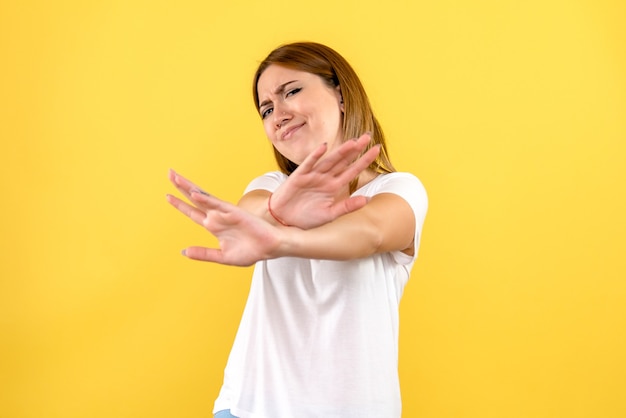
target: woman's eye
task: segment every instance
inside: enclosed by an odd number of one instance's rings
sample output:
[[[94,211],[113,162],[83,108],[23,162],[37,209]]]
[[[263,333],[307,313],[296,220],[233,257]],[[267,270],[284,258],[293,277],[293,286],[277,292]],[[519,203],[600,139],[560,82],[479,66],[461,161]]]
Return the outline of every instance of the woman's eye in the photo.
[[[263,111],[262,111],[261,115],[262,119],[264,119],[272,113],[273,109],[272,108],[268,108]]]
[[[301,91],[301,88],[295,88],[293,89],[288,91],[286,95],[286,97],[288,97],[292,95],[296,94]]]

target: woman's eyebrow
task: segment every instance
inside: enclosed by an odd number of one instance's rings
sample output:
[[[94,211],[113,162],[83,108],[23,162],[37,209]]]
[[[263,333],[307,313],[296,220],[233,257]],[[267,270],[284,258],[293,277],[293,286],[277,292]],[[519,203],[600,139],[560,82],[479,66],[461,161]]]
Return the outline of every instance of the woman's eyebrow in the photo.
[[[297,81],[299,80],[292,80],[278,86],[273,93],[276,95],[282,94],[288,85]],[[270,101],[272,100],[265,100],[259,104],[259,108],[260,108],[272,102]]]

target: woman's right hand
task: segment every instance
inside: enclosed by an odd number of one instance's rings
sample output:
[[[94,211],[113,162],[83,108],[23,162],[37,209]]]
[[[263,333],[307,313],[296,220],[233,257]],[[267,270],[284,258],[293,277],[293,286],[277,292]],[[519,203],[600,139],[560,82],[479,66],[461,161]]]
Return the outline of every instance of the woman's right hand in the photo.
[[[359,209],[367,203],[367,198],[363,196],[349,197],[349,184],[370,166],[379,154],[381,146],[375,146],[364,152],[371,140],[371,134],[364,134],[358,138],[346,141],[337,148],[326,155],[327,147],[325,143],[308,156],[303,162],[273,194],[270,201],[272,214],[285,224],[303,229],[308,229],[323,225],[336,219],[341,216]]]
[[[197,246],[188,247],[182,252],[186,257],[196,260],[214,262],[227,265],[248,266],[253,264],[260,260],[281,256],[280,252],[280,245],[284,240],[282,238],[287,230],[279,228],[237,206],[210,195],[182,176],[170,170],[170,180],[174,185],[188,200],[188,203],[172,195],[167,195],[168,202],[184,215],[207,230],[217,238],[220,245],[216,248]]]

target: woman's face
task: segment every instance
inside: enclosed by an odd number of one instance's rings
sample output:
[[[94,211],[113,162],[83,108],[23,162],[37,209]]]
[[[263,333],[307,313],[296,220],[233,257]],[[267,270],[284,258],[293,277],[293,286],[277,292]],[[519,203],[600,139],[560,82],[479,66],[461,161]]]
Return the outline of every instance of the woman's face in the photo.
[[[271,65],[263,72],[258,81],[257,88],[260,107],[259,111],[262,118],[266,135],[278,151],[285,157],[297,164],[301,164],[306,157],[321,144],[326,142],[329,150],[343,142],[342,126],[343,105],[339,88],[330,87],[321,77],[310,73],[286,68],[278,65]]]

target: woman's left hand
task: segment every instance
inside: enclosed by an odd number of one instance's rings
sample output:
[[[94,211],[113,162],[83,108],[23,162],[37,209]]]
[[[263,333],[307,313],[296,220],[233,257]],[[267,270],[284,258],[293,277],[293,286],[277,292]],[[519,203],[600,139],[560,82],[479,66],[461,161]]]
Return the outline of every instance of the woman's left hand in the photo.
[[[219,248],[210,248],[193,246],[183,250],[183,254],[192,259],[229,265],[244,266],[249,266],[260,260],[273,258],[280,245],[280,229],[236,206],[208,194],[183,177],[171,170],[170,179],[177,189],[187,197],[191,204],[185,202],[171,195],[167,195],[168,202],[186,216],[206,229],[218,239]]]
[[[271,197],[271,207],[273,216],[277,217],[284,224],[295,226],[302,229],[308,229],[320,226],[332,221],[346,214],[357,210],[364,206],[368,200],[365,196],[349,196],[349,184],[367,169],[380,153],[380,146],[375,146],[366,151],[367,147],[371,140],[371,136],[368,132],[355,139],[346,141],[336,149],[328,152],[325,144],[313,151],[293,173],[274,192]]]

